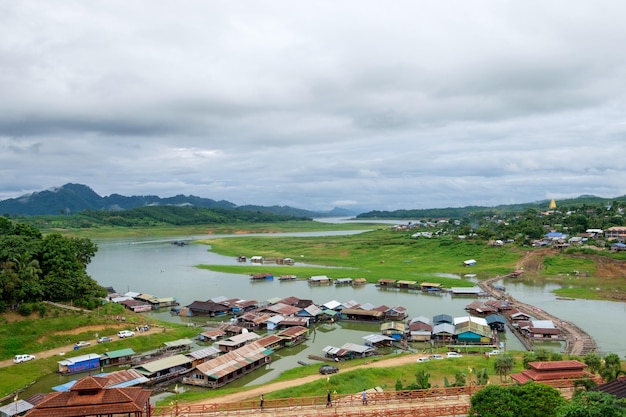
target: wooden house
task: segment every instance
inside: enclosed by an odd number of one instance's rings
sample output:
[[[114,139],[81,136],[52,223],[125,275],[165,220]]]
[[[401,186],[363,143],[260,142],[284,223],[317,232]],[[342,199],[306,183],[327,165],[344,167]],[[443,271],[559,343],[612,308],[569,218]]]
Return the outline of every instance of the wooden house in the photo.
[[[349,309],[342,309],[340,313],[340,319],[343,320],[353,321],[372,322],[380,322],[384,320],[385,314],[384,312],[376,310]]]
[[[193,315],[198,316],[219,316],[228,314],[229,308],[222,304],[210,300],[208,301],[195,301],[190,304],[187,307]]]
[[[379,279],[377,284],[379,287],[388,288],[395,288],[396,286],[396,280],[394,279]]]
[[[149,417],[151,413],[150,397],[152,392],[138,387],[114,388],[106,388],[107,377],[88,376],[77,381],[69,391],[46,394],[41,401],[28,411],[28,417],[75,416],[101,416],[108,415],[142,417]],[[79,415],[75,412],[80,409]]]
[[[130,363],[132,362],[132,358],[136,353],[130,348],[124,348],[126,349],[121,349],[107,352],[100,357],[100,367],[112,366],[116,366]]]
[[[273,351],[255,342],[253,342],[199,365],[195,369],[190,372],[190,375],[183,378],[183,383],[193,385],[211,388],[218,388],[227,384],[271,362]]]
[[[308,337],[309,328],[302,326],[292,326],[294,327],[289,327],[277,333],[277,336],[284,340],[283,345],[289,347],[297,345],[305,341]]]
[[[196,367],[200,364],[219,356],[220,351],[217,347],[213,346],[203,348],[185,354],[192,359],[192,367]]]
[[[401,340],[405,338],[406,326],[403,322],[386,322],[381,325],[381,333],[392,338],[396,340]]]
[[[133,368],[148,379],[150,384],[156,384],[175,379],[189,371],[192,367],[193,359],[185,355],[179,354],[170,356],[144,363]]]
[[[259,335],[253,332],[247,332],[236,335],[230,337],[219,341],[215,343],[221,352],[230,352],[235,350],[245,345],[253,342],[259,339],[260,337]]]
[[[593,374],[585,371],[586,364],[576,360],[563,360],[561,361],[554,361],[544,362],[540,361],[528,363],[529,369],[525,370],[518,374],[511,374],[510,376],[515,382],[523,384],[531,381],[536,382],[540,382],[562,380],[579,380],[585,378],[596,378]]]
[[[63,375],[78,373],[82,372],[86,372],[93,369],[99,369],[101,365],[100,360],[101,355],[93,353],[89,354],[74,357],[66,358],[62,361],[58,361],[58,372]]]

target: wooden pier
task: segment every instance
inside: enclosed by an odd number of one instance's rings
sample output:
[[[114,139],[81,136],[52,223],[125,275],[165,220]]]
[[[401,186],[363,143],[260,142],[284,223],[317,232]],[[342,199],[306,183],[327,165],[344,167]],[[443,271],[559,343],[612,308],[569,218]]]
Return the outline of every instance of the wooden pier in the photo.
[[[535,318],[539,320],[550,320],[559,327],[562,335],[561,340],[565,340],[565,344],[564,353],[575,356],[582,356],[597,351],[597,345],[594,339],[586,332],[574,324],[563,320],[543,310],[529,304],[523,303],[501,290],[496,289],[492,284],[503,277],[493,277],[478,283],[482,290],[489,293],[493,297],[497,299],[506,299],[512,307],[527,315]],[[533,349],[532,342],[517,330],[513,328],[513,334],[515,334],[528,351]]]

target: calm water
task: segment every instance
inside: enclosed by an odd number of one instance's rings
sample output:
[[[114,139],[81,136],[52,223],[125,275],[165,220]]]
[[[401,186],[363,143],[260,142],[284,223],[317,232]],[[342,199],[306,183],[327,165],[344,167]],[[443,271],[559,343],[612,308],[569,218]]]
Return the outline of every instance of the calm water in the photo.
[[[103,286],[111,286],[119,292],[133,291],[152,294],[161,297],[173,296],[184,306],[196,300],[206,300],[220,296],[263,301],[275,297],[295,296],[299,298],[311,299],[319,305],[335,299],[341,302],[354,300],[359,303],[407,307],[410,318],[421,315],[428,317],[442,313],[458,316],[467,314],[464,309],[471,299],[396,290],[382,290],[374,285],[359,287],[310,286],[304,281],[282,282],[277,280],[258,282],[251,282],[248,275],[226,274],[196,268],[198,264],[237,265],[236,259],[212,253],[207,245],[191,244],[179,247],[170,243],[175,240],[194,240],[237,236],[204,236],[182,236],[165,239],[117,239],[96,241],[99,250],[88,268],[88,273]],[[623,357],[626,353],[626,334],[621,323],[626,317],[626,307],[624,303],[579,300],[573,301],[557,300],[550,291],[559,287],[553,284],[531,285],[523,281],[508,280],[504,283],[508,292],[518,299],[537,306],[579,326],[591,334],[596,340],[601,352],[614,352]],[[297,361],[311,362],[308,358],[309,354],[321,355],[324,347],[328,345],[339,346],[347,342],[363,344],[363,336],[380,331],[378,325],[348,323],[320,326],[305,344],[276,352],[274,361],[267,368],[253,372],[230,386],[264,383],[273,379],[285,370],[299,366]],[[168,311],[148,313],[165,321],[193,321],[198,325],[204,324],[206,318],[187,318],[170,315]],[[54,373],[32,387],[34,392],[41,392],[40,386],[51,387],[65,382],[69,379]],[[276,276],[289,273],[289,266],[264,265],[258,267],[260,272],[273,272]],[[354,234],[360,231],[343,231],[339,232],[294,233],[282,235],[307,236]],[[517,350],[524,349],[514,336],[509,336],[506,348]],[[350,277],[349,270],[329,270],[328,275],[334,278]]]

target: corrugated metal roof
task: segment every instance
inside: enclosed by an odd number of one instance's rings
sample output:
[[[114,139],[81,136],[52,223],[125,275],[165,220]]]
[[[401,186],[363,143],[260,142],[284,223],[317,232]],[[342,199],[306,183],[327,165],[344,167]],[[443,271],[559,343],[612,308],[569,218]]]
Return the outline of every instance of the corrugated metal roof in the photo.
[[[184,355],[174,355],[169,357],[145,363],[134,368],[139,372],[143,374],[152,374],[159,371],[168,369],[177,366],[185,365],[191,363],[192,359]]]
[[[108,352],[104,355],[102,355],[111,359],[114,359],[122,357],[134,355],[136,353],[130,348],[124,348],[126,349],[121,349],[109,352]]]
[[[181,339],[173,341],[166,342],[163,344],[167,347],[175,347],[191,345],[192,343],[193,342],[189,339],[185,338],[183,339]]]
[[[195,359],[201,359],[209,357],[214,356],[220,353],[220,351],[217,347],[213,346],[210,346],[205,348],[194,351],[187,354],[187,356],[190,356]]]
[[[202,373],[213,379],[219,379],[224,376],[234,372],[241,368],[272,354],[273,352],[257,342],[252,343],[213,359],[197,366],[196,370]]]

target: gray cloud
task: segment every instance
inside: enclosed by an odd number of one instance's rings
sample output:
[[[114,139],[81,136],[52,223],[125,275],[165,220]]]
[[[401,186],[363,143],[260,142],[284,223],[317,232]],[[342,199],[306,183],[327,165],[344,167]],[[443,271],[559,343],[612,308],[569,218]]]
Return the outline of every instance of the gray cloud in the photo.
[[[575,5],[570,2],[410,2],[359,1],[300,3],[278,0],[241,4],[225,1],[178,3],[104,0],[91,2],[69,1],[61,4],[39,1],[5,3],[0,8],[0,165],[0,200],[70,182],[85,183],[101,194],[191,194],[243,204],[287,204],[310,209],[330,209],[336,204],[366,209],[393,209],[511,203],[591,194],[613,197],[626,194],[626,166],[618,156],[624,152],[626,56],[622,43],[626,33],[622,23],[626,5],[614,0]]]

